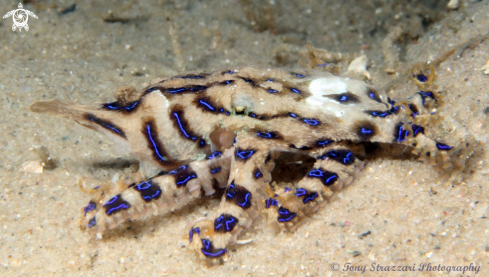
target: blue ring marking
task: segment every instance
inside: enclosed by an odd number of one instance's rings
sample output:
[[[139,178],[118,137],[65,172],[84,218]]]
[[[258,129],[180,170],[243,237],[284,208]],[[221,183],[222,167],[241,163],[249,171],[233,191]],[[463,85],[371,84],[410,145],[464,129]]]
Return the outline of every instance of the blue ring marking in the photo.
[[[175,174],[181,172],[187,168],[187,166],[183,165],[185,166],[182,166],[176,169],[169,172],[167,173],[170,174]]]
[[[334,184],[338,178],[339,178],[337,174],[329,171],[324,171],[320,169],[312,169],[307,175],[308,177],[315,178],[319,178],[322,180],[323,184],[329,187],[330,186]]]
[[[419,115],[419,111],[417,110],[413,104],[408,104],[409,109],[412,111],[413,115],[413,118],[415,115]]]
[[[197,175],[196,174],[192,174],[188,176],[183,180],[177,181],[176,183],[177,187],[183,186],[187,185],[185,184],[192,179],[197,178]]]
[[[238,222],[239,220],[233,216],[228,214],[223,214],[217,218],[214,223],[214,227],[215,231],[220,232],[231,232],[234,228]]]
[[[396,114],[398,112],[399,108],[399,106],[394,106],[394,104],[391,104],[392,106],[390,110],[389,111],[394,114]]]
[[[90,201],[88,205],[84,208],[84,215],[85,217],[87,213],[95,209],[96,207],[96,203],[95,203],[91,201]]]
[[[150,183],[150,181],[145,181],[135,186],[134,189],[138,191],[145,202],[149,202],[155,199],[159,199],[161,196],[162,191],[161,190],[159,186],[154,184]]]
[[[345,158],[343,158],[343,162],[345,165],[352,164],[354,161],[355,157],[354,157],[352,152],[351,151],[347,153]]]
[[[426,98],[428,98],[428,97],[436,101],[436,99],[433,93],[429,91],[430,92],[420,91],[416,93],[420,95],[421,95],[422,99],[422,103],[425,107]]]
[[[278,210],[279,215],[277,219],[278,219],[279,222],[285,222],[289,221],[295,217],[297,216],[297,214],[290,211],[282,207],[281,206]]]
[[[214,228],[216,231],[222,227],[223,226],[224,216],[225,215],[222,215],[217,218],[216,219],[214,224]]]
[[[296,114],[292,113],[288,113],[288,114],[290,117],[297,118],[298,116]]]
[[[227,81],[224,81],[221,83],[226,85],[235,82],[232,80],[225,80]]]
[[[332,150],[324,155],[317,158],[324,160],[327,158],[340,162],[345,165],[350,165],[354,162],[355,158],[352,152],[348,150],[341,149],[339,150]]]
[[[321,147],[325,146],[333,142],[334,141],[328,140],[319,140],[321,141],[317,141],[316,144]]]
[[[318,197],[318,193],[317,192],[313,192],[315,193],[312,193],[308,195],[305,198],[304,196],[303,203],[305,204],[310,201],[312,201],[316,198]]]
[[[243,203],[236,203],[240,206],[244,208],[244,206],[245,208],[247,204],[249,204],[250,199],[251,195],[252,194],[248,192],[245,194],[244,201]]]
[[[267,210],[270,206],[270,202],[271,198],[270,198],[265,201],[266,205]]]
[[[232,231],[234,228],[237,222],[237,220],[235,220],[235,218],[231,216],[229,219],[230,220],[225,220],[225,227],[227,231]]]
[[[295,88],[291,88],[291,89],[294,93],[301,94],[301,91]]]
[[[193,237],[193,228],[190,228],[189,237],[189,241],[191,244]]]
[[[399,109],[399,106],[395,107],[394,106],[396,103],[396,101],[392,100],[388,97],[388,101],[391,106],[390,110],[388,110],[392,113],[396,114]]]
[[[287,187],[285,187],[284,190],[284,192],[287,192],[293,190],[291,188]]]
[[[271,139],[278,138],[278,135],[276,133],[270,132],[260,132],[256,134],[258,136],[264,138]]]
[[[215,111],[215,108],[210,105],[210,104],[206,102],[201,99],[199,99],[199,103],[205,106],[211,111]]]
[[[229,192],[226,193],[226,197],[230,198],[228,199],[233,199],[236,195],[235,193],[227,191]],[[234,185],[231,184],[230,187],[231,189],[231,185],[234,189]]]
[[[201,239],[204,246],[201,250],[203,254],[207,257],[217,258],[223,255],[227,252],[227,249],[225,248],[221,249],[215,249],[210,241],[206,239]]]
[[[266,208],[269,208],[271,204],[273,206],[278,206],[278,202],[277,200],[272,198],[268,198],[265,203],[266,203]]]
[[[242,160],[246,160],[250,158],[255,152],[254,150],[239,150],[239,148],[236,152],[236,156],[242,159]]]
[[[438,150],[443,151],[447,151],[453,148],[453,147],[447,145],[443,143],[437,142],[436,141],[436,146]]]
[[[420,133],[424,134],[424,128],[421,126],[413,124],[412,126],[413,132],[413,137],[415,137],[419,134],[417,133]]]
[[[392,114],[392,112],[390,111],[368,111],[367,113],[371,115],[371,116],[384,118],[385,117]]]
[[[212,169],[211,167],[211,173],[214,174],[215,174],[221,171],[221,167],[219,167]]]
[[[326,186],[330,186],[330,185],[334,184],[334,182],[338,179],[338,175],[335,174],[331,174],[333,175],[329,176],[323,180],[323,181]]]
[[[203,139],[202,138],[199,142],[199,146],[202,147],[206,146],[206,141]]]
[[[296,188],[296,192],[294,194],[299,197],[302,196],[306,195],[307,193],[307,191],[305,189],[301,188]]]
[[[428,80],[427,76],[426,76],[422,74],[418,74],[416,77],[419,82],[426,82]]]
[[[268,92],[271,93],[277,93],[277,90],[272,89],[268,89]]]
[[[226,191],[226,197],[228,200],[232,200],[238,205],[244,209],[248,209],[251,205],[251,193],[245,188],[238,185],[238,186],[234,185],[233,181],[228,187]],[[241,203],[237,201],[241,201],[239,200],[244,201]]]
[[[370,134],[374,131],[371,129],[367,129],[369,128],[362,127],[361,129],[361,133],[366,134]]]
[[[119,195],[113,197],[103,205],[106,209],[106,213],[108,215],[119,212],[126,209],[130,208],[130,205],[126,201],[119,197],[121,196]],[[110,207],[110,206],[115,203],[116,207]],[[116,203],[116,202],[120,202],[121,203]],[[107,207],[108,208],[110,209],[107,210]]]
[[[224,73],[232,74],[235,72],[232,70],[230,70],[227,72]]]
[[[202,239],[202,242],[205,248],[208,249],[211,247],[212,243],[211,244],[210,240],[206,239]]]
[[[215,152],[214,152],[207,156],[207,159],[211,160],[212,159],[216,158],[221,157],[222,153],[223,152],[217,151]]]
[[[339,99],[339,101],[348,101],[348,96],[346,95],[341,95]]]
[[[256,118],[258,116],[254,113],[249,113],[249,116],[253,118]]]
[[[147,124],[146,126],[148,134],[148,137],[149,139],[152,144],[154,152],[162,161],[166,161],[166,158],[162,156],[159,152],[156,144],[152,136],[151,129],[151,128],[150,124]]]
[[[271,78],[270,78],[265,81],[267,82],[272,82],[276,80],[272,78]]]
[[[313,177],[323,177],[322,171],[319,169],[312,169],[308,174],[308,176]]]
[[[89,220],[88,225],[88,227],[91,228],[96,225],[96,217],[95,215]]]
[[[294,73],[296,77],[303,78],[307,76],[298,73]]]
[[[400,125],[399,126],[397,132],[397,141],[401,142],[406,140],[406,136],[409,135],[409,131],[408,130],[404,130],[404,128],[402,124]]]
[[[153,87],[148,89],[147,88],[146,93],[148,93],[153,92],[153,91],[157,89],[158,88]]]
[[[324,67],[330,64],[328,63],[324,63],[322,64],[318,64],[316,65],[320,67]]]
[[[319,125],[319,121],[318,121],[315,119],[309,119],[305,118],[304,120],[303,118],[303,122],[304,122],[310,125],[315,126]]]
[[[257,179],[263,177],[263,175],[260,170],[257,169],[257,172],[256,172],[254,177]]]
[[[373,91],[369,91],[369,97],[374,100],[380,102],[382,101],[380,100],[378,95],[376,95]]]

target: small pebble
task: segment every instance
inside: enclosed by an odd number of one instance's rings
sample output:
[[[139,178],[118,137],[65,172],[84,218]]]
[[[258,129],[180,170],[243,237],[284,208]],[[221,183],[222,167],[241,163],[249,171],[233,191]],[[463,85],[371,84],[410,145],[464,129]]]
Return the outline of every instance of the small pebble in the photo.
[[[458,0],[450,0],[448,4],[447,3],[447,8],[453,10],[458,9],[460,4],[460,1]]]
[[[356,250],[353,251],[349,250],[347,251],[350,255],[351,253],[353,257],[355,257],[361,255],[361,252]]]
[[[367,231],[359,235],[361,236],[358,236],[362,239],[364,237],[372,233],[371,232],[370,230]]]

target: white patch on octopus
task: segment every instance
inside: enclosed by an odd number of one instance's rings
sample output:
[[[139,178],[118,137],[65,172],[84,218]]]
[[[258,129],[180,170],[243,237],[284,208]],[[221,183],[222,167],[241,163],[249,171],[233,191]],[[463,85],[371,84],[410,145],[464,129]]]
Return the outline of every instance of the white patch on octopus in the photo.
[[[306,103],[310,105],[313,109],[323,108],[325,103],[335,103],[337,102],[325,96],[325,95],[345,93],[347,92],[347,83],[340,78],[336,77],[329,77],[327,78],[321,78],[315,79],[311,82],[309,86],[309,90],[312,95],[306,99]],[[344,107],[338,107],[338,109],[333,107],[328,107],[328,110],[334,113],[336,117],[341,117],[344,113]]]

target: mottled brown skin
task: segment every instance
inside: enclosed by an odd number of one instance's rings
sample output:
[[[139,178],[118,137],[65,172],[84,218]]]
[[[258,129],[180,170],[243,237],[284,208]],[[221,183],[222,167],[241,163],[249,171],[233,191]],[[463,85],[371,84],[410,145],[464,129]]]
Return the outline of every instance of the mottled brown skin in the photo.
[[[128,219],[135,219],[150,213],[163,213],[183,206],[205,195],[212,195],[217,187],[226,189],[215,218],[197,222],[190,231],[190,247],[203,259],[219,262],[228,258],[227,246],[236,242],[241,231],[249,227],[263,209],[280,229],[294,230],[305,216],[314,212],[338,191],[350,184],[364,166],[364,162],[354,155],[351,147],[352,143],[376,142],[407,145],[431,163],[449,168],[461,152],[423,135],[440,94],[433,90],[434,70],[428,78],[420,73],[414,76],[423,90],[395,105],[386,95],[360,81],[335,76],[321,71],[307,70],[296,72],[241,67],[207,74],[193,74],[178,76],[155,83],[140,91],[126,87],[119,88],[116,102],[93,106],[83,106],[57,100],[33,103],[30,110],[68,118],[104,134],[121,148],[131,150],[140,161],[142,174],[147,181],[131,184],[118,194],[103,201],[94,198],[84,210],[83,228],[101,237],[102,233]],[[299,153],[317,159],[312,168],[300,181],[280,186],[273,184],[271,173],[275,166],[275,160],[281,152]],[[428,80],[419,81],[419,74]]]

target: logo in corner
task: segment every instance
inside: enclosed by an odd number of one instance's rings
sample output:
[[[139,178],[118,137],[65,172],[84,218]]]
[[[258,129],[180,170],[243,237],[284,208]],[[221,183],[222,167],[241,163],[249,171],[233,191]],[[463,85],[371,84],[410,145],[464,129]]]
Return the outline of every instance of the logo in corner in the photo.
[[[18,5],[18,9],[14,10],[13,10],[9,12],[3,16],[4,19],[9,17],[12,16],[13,20],[12,31],[16,31],[17,28],[21,31],[23,27],[27,32],[29,29],[29,27],[27,23],[28,21],[28,17],[31,16],[35,18],[38,18],[33,12],[23,9],[23,5],[21,3]]]

